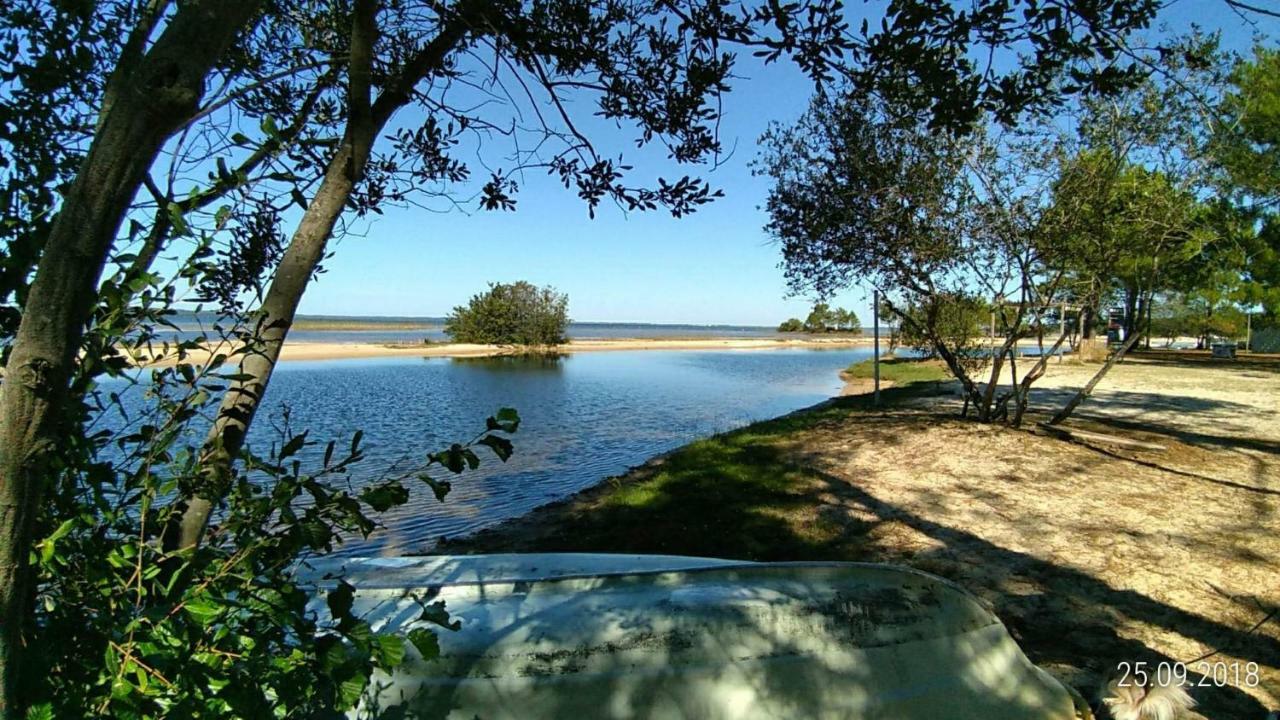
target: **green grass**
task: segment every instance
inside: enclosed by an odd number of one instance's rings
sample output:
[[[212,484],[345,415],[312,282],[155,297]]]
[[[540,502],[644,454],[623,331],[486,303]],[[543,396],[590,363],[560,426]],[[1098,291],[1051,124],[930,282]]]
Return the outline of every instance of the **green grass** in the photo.
[[[674,451],[663,460],[604,483],[593,500],[579,511],[551,511],[537,521],[542,530],[532,536],[504,538],[501,530],[456,541],[443,547],[444,552],[598,552],[676,554],[758,560],[807,560],[855,557],[867,527],[846,523],[831,523],[815,512],[817,495],[830,480],[804,463],[791,446],[806,431],[838,426],[851,414],[873,410],[870,396],[847,396],[816,407],[695,442]],[[937,390],[933,385],[891,388],[881,395],[884,405]]]
[[[949,380],[950,376],[944,364],[937,360],[901,358],[882,358],[880,364],[880,376],[882,381],[890,381],[897,385],[904,385],[921,382],[937,382]],[[871,358],[849,366],[846,370],[847,375],[854,378],[872,379],[874,372],[874,363]]]

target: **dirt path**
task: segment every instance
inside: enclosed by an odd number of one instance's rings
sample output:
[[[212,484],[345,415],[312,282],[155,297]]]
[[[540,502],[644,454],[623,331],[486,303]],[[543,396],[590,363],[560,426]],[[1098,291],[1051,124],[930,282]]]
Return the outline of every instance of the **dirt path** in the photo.
[[[449,552],[500,550],[662,552],[768,560],[825,559],[899,562],[957,580],[991,603],[1032,659],[1088,694],[1120,661],[1186,662],[1214,652],[1198,670],[1228,672],[1226,684],[1193,689],[1205,718],[1261,718],[1280,703],[1280,618],[1260,624],[1280,603],[1280,363],[1220,365],[1193,358],[1148,357],[1121,364],[1071,423],[1075,427],[1157,441],[1167,450],[1141,453],[1104,446],[1088,447],[1031,432],[977,425],[954,418],[954,397],[932,397],[877,411],[863,398],[843,398],[833,405],[702,441],[532,516],[442,549]],[[1086,379],[1092,367],[1053,366],[1032,406],[1048,409]],[[910,391],[889,391],[890,400]]]

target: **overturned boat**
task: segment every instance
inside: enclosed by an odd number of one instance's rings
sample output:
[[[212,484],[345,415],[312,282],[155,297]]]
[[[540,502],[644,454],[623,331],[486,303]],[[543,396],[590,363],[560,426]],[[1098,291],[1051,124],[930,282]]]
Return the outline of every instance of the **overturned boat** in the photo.
[[[312,565],[307,575],[320,586],[342,577],[357,589],[354,609],[380,632],[403,632],[418,618],[421,598],[443,599],[459,631],[438,630],[441,656],[428,662],[413,656],[392,675],[376,675],[363,710],[375,712],[400,705],[420,716],[459,718],[695,718],[700,720],[762,718],[879,718],[897,720],[1070,720],[1090,716],[1076,696],[1026,658],[999,620],[973,596],[946,580],[899,566],[851,563],[749,563],[686,557],[584,554],[524,554],[328,560]]]

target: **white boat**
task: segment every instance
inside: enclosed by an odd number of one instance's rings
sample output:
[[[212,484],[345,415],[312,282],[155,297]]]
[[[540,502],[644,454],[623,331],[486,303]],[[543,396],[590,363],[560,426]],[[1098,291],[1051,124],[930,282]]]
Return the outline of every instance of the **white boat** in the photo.
[[[331,560],[314,565],[308,576],[322,585],[339,576],[357,587],[355,609],[380,632],[405,632],[420,614],[416,598],[442,599],[461,630],[439,630],[441,657],[427,663],[413,656],[392,675],[377,675],[365,711],[404,704],[421,716],[493,720],[505,718],[685,718],[701,720],[764,718],[819,718],[917,720],[1070,720],[1090,717],[1079,698],[1027,659],[998,619],[972,595],[944,579],[898,566],[851,563],[752,563],[684,557],[586,554],[532,554]]]

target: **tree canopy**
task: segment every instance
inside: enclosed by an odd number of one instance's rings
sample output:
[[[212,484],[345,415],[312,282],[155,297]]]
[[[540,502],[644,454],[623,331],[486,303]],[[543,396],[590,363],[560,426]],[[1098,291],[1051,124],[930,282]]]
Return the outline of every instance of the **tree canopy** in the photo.
[[[456,306],[446,319],[444,331],[454,342],[529,347],[551,347],[568,342],[566,332],[569,321],[567,313],[568,296],[549,287],[539,288],[523,280],[511,284],[492,283],[487,291],[474,295],[466,306]]]

